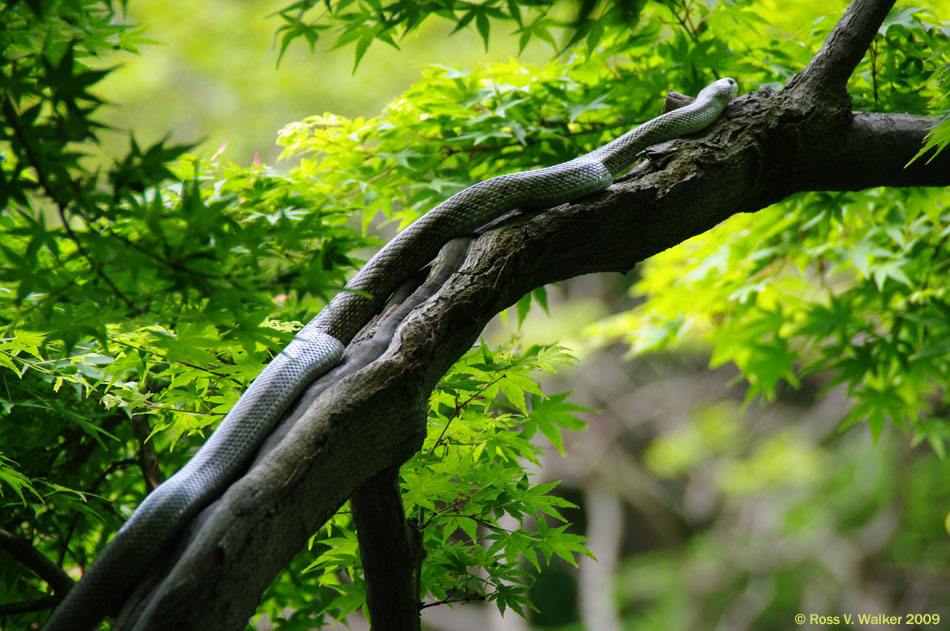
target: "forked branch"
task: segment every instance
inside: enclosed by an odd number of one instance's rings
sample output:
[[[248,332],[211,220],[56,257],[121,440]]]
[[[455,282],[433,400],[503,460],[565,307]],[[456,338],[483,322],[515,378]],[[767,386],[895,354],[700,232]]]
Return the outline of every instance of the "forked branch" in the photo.
[[[789,81],[786,90],[811,95],[822,101],[846,99],[846,85],[853,72],[864,56],[873,39],[896,0],[852,0],[841,19],[832,30],[819,50],[803,71]]]

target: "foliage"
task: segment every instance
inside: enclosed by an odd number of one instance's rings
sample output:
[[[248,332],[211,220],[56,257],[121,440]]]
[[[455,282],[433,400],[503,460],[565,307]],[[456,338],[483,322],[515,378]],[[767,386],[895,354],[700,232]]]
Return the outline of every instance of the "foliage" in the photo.
[[[920,111],[922,104],[926,103],[930,111],[942,121],[928,136],[927,142],[914,159],[931,159],[950,143],[950,82],[950,24],[934,24],[921,6],[905,6],[892,11],[882,25],[869,50],[869,62],[860,76],[870,89],[869,99],[877,111],[884,105],[891,111]]]
[[[538,467],[541,450],[533,439],[538,430],[555,446],[562,446],[561,429],[578,430],[586,426],[574,414],[589,409],[566,402],[567,393],[545,396],[530,373],[540,370],[553,371],[560,365],[575,363],[562,347],[536,347],[520,351],[512,347],[492,349],[483,344],[463,357],[444,377],[430,399],[427,439],[421,451],[401,468],[401,483],[406,510],[421,533],[424,552],[420,598],[431,597],[423,606],[489,600],[503,613],[510,608],[522,615],[532,606],[525,596],[543,562],[548,565],[555,556],[575,565],[574,553],[588,554],[580,536],[566,531],[565,519],[560,510],[577,507],[552,493],[557,483],[532,484],[525,467]],[[281,628],[291,629],[329,616],[336,621],[365,605],[365,591],[355,529],[345,506],[310,542],[315,558],[302,570],[313,594],[309,603],[294,612]],[[277,618],[286,607],[286,600],[276,597],[265,610]]]
[[[367,204],[366,222],[372,218],[374,187],[358,190],[363,174],[358,159],[349,170],[327,157],[286,174],[258,164],[246,169],[186,156],[187,147],[160,143],[143,149],[130,137],[128,153],[103,170],[85,157],[103,129],[95,117],[102,102],[90,91],[108,72],[87,67],[88,56],[116,46],[133,51],[138,30],[115,24],[110,7],[89,3],[36,13],[26,5],[7,7],[4,18],[14,43],[5,49],[3,152],[2,293],[0,300],[4,336],[0,342],[5,422],[0,427],[0,443],[17,449],[0,455],[0,488],[5,516],[2,524],[71,568],[87,565],[141,497],[145,488],[136,467],[146,468],[146,439],[154,444],[167,471],[180,466],[269,358],[324,301],[330,287],[341,285],[353,250],[372,242],[344,224],[355,201]],[[493,564],[495,592],[484,586],[476,595],[521,610],[527,575],[517,568],[522,556],[535,547],[547,556],[581,550],[577,538],[534,514],[540,510],[551,516],[564,502],[546,494],[550,488],[528,484],[520,461],[506,453],[505,467],[487,468],[505,488],[472,503],[472,515],[491,525],[503,511],[540,520],[505,536],[496,527],[492,552],[504,560]],[[519,386],[538,395],[531,417],[504,416],[498,423],[523,443],[517,448],[534,458],[528,439],[538,429],[556,442],[559,423],[574,426],[563,398],[544,399],[524,374],[530,366],[547,367],[563,359],[557,351],[539,350],[520,358],[512,354],[494,365],[491,352],[484,348],[482,368],[505,373],[464,409],[467,417],[485,399],[484,409],[502,393],[526,416],[529,409],[516,399]],[[7,562],[1,571],[11,599],[40,595],[38,583]],[[457,553],[452,568],[428,570],[436,593],[455,593],[466,580]],[[430,516],[429,538],[442,535],[444,517]],[[480,455],[490,461],[504,459],[493,448]],[[73,30],[76,22],[90,23],[88,33]],[[475,566],[488,560],[468,551]],[[521,589],[501,582],[518,577]],[[416,500],[434,507],[435,496]]]
[[[140,31],[117,22],[112,6],[94,2],[6,4],[0,13],[4,31],[0,187],[4,210],[0,220],[0,308],[3,422],[0,426],[1,527],[20,535],[66,567],[83,568],[144,495],[144,484],[136,466],[147,467],[145,437],[166,427],[171,431],[152,437],[169,471],[181,466],[208,425],[221,417],[273,352],[289,340],[294,321],[316,310],[317,298],[341,283],[351,250],[370,242],[349,227],[332,190],[306,178],[293,179],[261,165],[246,169],[187,161],[172,165],[188,148],[159,143],[144,149],[130,136],[128,152],[102,168],[89,158],[104,130],[97,118],[102,103],[92,90],[109,72],[88,65],[113,49],[135,51]],[[38,581],[5,557],[1,568],[6,602],[41,595]],[[171,453],[171,443],[182,434],[188,437]]]
[[[805,375],[826,370],[834,383],[845,382],[854,404],[846,424],[867,420],[876,439],[888,419],[913,432],[915,441],[927,440],[941,456],[950,430],[944,419],[948,401],[947,342],[948,289],[941,271],[950,255],[946,246],[947,196],[944,191],[902,189],[840,193],[809,193],[792,198],[752,217],[734,217],[713,230],[649,261],[635,291],[650,298],[630,313],[618,315],[591,331],[597,335],[628,337],[635,353],[667,347],[698,336],[713,343],[713,365],[735,362],[750,385],[748,396],[773,400],[780,382],[796,387]],[[883,28],[870,59],[860,67],[852,83],[856,104],[871,109],[887,104],[899,110],[924,111],[929,100],[925,87],[940,56],[912,63],[906,56],[910,41],[936,42],[935,30],[915,19],[915,11],[904,11],[902,24]],[[900,67],[901,81],[891,75]]]
[[[789,75],[786,67],[762,65],[755,56],[738,57],[724,46],[694,42],[687,29],[662,38],[657,26],[646,24],[628,37],[607,41],[592,53],[579,46],[567,60],[552,62],[540,67],[513,62],[470,69],[436,65],[377,117],[350,119],[328,114],[290,124],[280,132],[279,141],[285,148],[281,158],[301,157],[301,172],[335,174],[335,185],[354,197],[356,204],[364,210],[364,224],[381,211],[404,226],[440,200],[474,182],[492,175],[562,162],[609,140],[656,113],[659,104],[656,96],[672,85],[693,94],[719,75],[743,76],[751,83],[772,83]],[[704,21],[706,30],[721,29],[724,39],[736,34],[742,23],[758,19],[743,9],[725,19]],[[768,41],[765,50],[754,51],[768,59],[787,58],[792,45]],[[692,58],[700,49],[706,56],[706,65],[672,64],[669,59]]]
[[[578,0],[571,17],[554,0],[487,0],[477,3],[460,0],[363,0],[299,0],[278,11],[283,24],[278,29],[281,41],[281,56],[295,39],[303,38],[313,51],[322,31],[335,30],[334,49],[355,42],[354,71],[370,45],[377,41],[399,49],[397,41],[416,30],[423,22],[432,17],[442,18],[454,24],[453,33],[465,28],[476,28],[487,50],[492,24],[510,24],[516,27],[520,50],[524,49],[532,39],[540,39],[558,50],[558,45],[552,31],[565,30],[570,36],[564,50],[583,40],[593,50],[605,33],[622,34],[637,23],[644,0]],[[671,5],[680,4],[674,0]]]
[[[938,94],[934,100],[932,109],[941,117],[941,121],[928,136],[926,144],[916,156],[915,160],[926,156],[928,160],[932,159],[938,152],[944,150],[950,143],[950,64],[944,64],[942,68],[937,72],[934,81]],[[950,47],[944,46],[943,51],[944,58],[950,53]]]
[[[950,255],[945,244],[947,215],[944,192],[908,190],[887,192],[887,205],[880,190],[848,194],[808,193],[751,217],[738,217],[649,261],[635,290],[651,298],[631,312],[616,316],[594,329],[602,335],[627,335],[636,354],[700,337],[713,343],[713,365],[733,361],[750,383],[748,396],[774,400],[781,382],[796,387],[805,376],[822,370],[833,376],[829,385],[843,381],[854,404],[846,424],[868,420],[872,434],[877,438],[887,418],[915,434],[915,441],[926,440],[942,455],[948,430],[945,420],[947,372],[947,290],[941,270]]]
[[[257,0],[250,2],[219,0],[188,4],[186,20],[180,3],[175,0],[133,0],[124,10],[127,20],[148,26],[147,36],[159,42],[141,47],[141,54],[100,60],[96,67],[115,68],[97,87],[95,92],[105,100],[120,106],[101,109],[101,121],[116,128],[133,128],[141,145],[151,144],[170,133],[173,141],[199,143],[193,151],[206,159],[225,141],[229,144],[222,158],[247,166],[257,154],[264,163],[274,163],[280,150],[274,142],[275,129],[306,114],[328,111],[349,116],[376,113],[418,77],[419,67],[439,58],[458,63],[477,63],[487,56],[476,32],[463,31],[448,39],[448,23],[429,21],[401,43],[402,51],[396,55],[388,46],[371,47],[361,61],[358,74],[352,75],[352,45],[334,51],[320,50],[317,58],[304,46],[291,46],[277,64],[278,41],[273,34],[281,19],[273,14],[285,4],[282,0]],[[518,52],[516,42],[506,42],[500,30],[494,34],[490,56],[501,61]],[[107,133],[101,137],[104,154],[124,154],[129,141],[122,133]],[[523,54],[525,59],[546,59],[549,53],[545,45],[529,45]]]
[[[950,254],[946,246],[947,196],[943,190],[883,189],[849,193],[806,193],[749,216],[735,216],[713,230],[649,260],[634,291],[647,298],[632,311],[612,317],[588,331],[603,341],[623,337],[632,343],[632,354],[676,346],[688,340],[704,339],[713,344],[712,365],[734,362],[750,385],[746,399],[774,400],[780,383],[797,387],[804,376],[821,371],[831,375],[830,384],[846,383],[854,404],[845,424],[867,421],[875,439],[888,419],[913,432],[915,441],[927,440],[941,456],[950,431],[945,419],[950,376],[946,362],[948,290],[941,272]],[[926,13],[918,7],[908,7],[889,17],[849,85],[857,109],[910,111],[924,114],[931,99],[941,97],[926,87],[950,57],[932,51],[946,41],[950,30],[925,24]]]

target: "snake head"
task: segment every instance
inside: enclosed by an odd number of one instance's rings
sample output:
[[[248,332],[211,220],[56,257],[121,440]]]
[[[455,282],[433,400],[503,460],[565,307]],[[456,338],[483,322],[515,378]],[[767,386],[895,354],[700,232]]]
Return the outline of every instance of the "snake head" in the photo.
[[[726,77],[715,82],[714,85],[717,84],[722,83],[728,92],[728,101],[736,97],[738,92],[738,85],[736,81],[730,77]]]
[[[739,84],[731,77],[724,77],[710,84],[706,88],[707,90],[711,88],[715,89],[715,91],[723,94],[727,103],[736,97],[739,92]]]
[[[731,100],[736,97],[738,90],[738,84],[734,79],[726,77],[718,80],[708,85],[697,95],[696,100],[698,102],[709,100],[718,102],[720,107],[724,107]]]

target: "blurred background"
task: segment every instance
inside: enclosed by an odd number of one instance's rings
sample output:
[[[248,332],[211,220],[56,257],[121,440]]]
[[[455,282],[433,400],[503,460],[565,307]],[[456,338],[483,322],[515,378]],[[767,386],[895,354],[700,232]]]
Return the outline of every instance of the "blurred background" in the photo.
[[[911,449],[908,438],[889,424],[875,447],[866,425],[840,429],[849,404],[845,391],[836,388],[817,399],[826,384],[818,377],[780,395],[774,404],[743,406],[745,388],[730,365],[711,370],[706,347],[625,360],[625,347],[593,348],[579,335],[587,323],[630,306],[630,276],[581,277],[549,290],[550,315],[535,308],[520,331],[527,343],[559,343],[572,347],[582,362],[547,382],[545,392],[573,391],[572,401],[601,410],[585,416],[589,429],[566,437],[566,457],[552,450],[544,460],[541,478],[562,481],[561,493],[580,507],[568,512],[574,532],[585,534],[598,563],[581,558],[579,569],[557,561],[543,573],[532,593],[538,611],[526,621],[511,613],[502,619],[493,605],[426,608],[422,619],[428,629],[747,629],[836,628],[836,624],[795,624],[793,616],[805,602],[804,614],[940,614],[945,622],[920,628],[950,628],[950,546],[944,524],[950,502],[950,464],[937,458],[926,444]],[[155,43],[138,57],[124,56],[98,92],[118,106],[105,112],[108,124],[133,130],[143,146],[170,134],[178,142],[202,141],[196,152],[206,158],[227,143],[222,159],[247,166],[256,158],[273,165],[279,153],[274,137],[283,125],[320,112],[371,117],[415,80],[424,64],[472,65],[517,55],[517,40],[496,29],[487,53],[476,32],[466,29],[449,37],[450,24],[430,22],[404,41],[398,54],[379,44],[371,47],[354,75],[352,46],[314,54],[294,42],[278,67],[274,32],[280,23],[270,15],[287,2],[135,0],[128,5],[129,20],[144,26]],[[532,43],[519,59],[542,63],[551,59],[551,49]],[[788,13],[787,33],[796,33],[813,15]],[[127,138],[119,131],[108,136],[107,153],[126,147]],[[499,323],[487,333],[489,342],[514,332]],[[855,624],[848,628],[888,629],[892,626]],[[356,614],[348,622],[355,628],[364,627]]]
[[[229,144],[222,158],[243,166],[249,165],[256,153],[264,163],[274,164],[281,150],[275,143],[278,129],[291,122],[327,112],[349,117],[372,117],[418,78],[422,67],[429,64],[472,66],[485,61],[504,61],[518,54],[517,38],[505,37],[503,32],[494,33],[487,53],[478,34],[467,28],[450,36],[453,25],[444,21],[427,21],[416,31],[399,42],[401,52],[384,45],[372,45],[353,74],[354,45],[326,51],[333,39],[319,42],[314,55],[300,39],[288,48],[278,66],[279,43],[273,34],[282,23],[274,13],[291,3],[284,0],[246,1],[218,0],[188,5],[168,0],[131,1],[126,9],[130,22],[146,27],[146,36],[156,42],[137,56],[122,56],[119,67],[99,85],[101,95],[118,106],[102,117],[118,129],[134,129],[140,144],[149,145],[170,133],[176,142],[202,142],[199,152],[207,159],[224,141]],[[551,58],[551,52],[532,42],[521,55],[520,60],[545,62]],[[127,139],[117,132],[113,150],[127,147]],[[109,59],[106,65],[115,65],[117,60]]]

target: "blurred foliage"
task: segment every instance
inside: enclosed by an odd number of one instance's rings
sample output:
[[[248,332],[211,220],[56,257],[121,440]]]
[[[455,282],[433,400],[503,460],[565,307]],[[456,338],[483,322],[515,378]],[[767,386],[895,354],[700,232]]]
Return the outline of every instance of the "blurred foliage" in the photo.
[[[875,439],[888,419],[912,434],[914,443],[926,440],[942,457],[950,430],[946,420],[948,402],[948,288],[945,275],[939,272],[950,260],[946,245],[948,196],[944,190],[873,190],[849,194],[807,193],[751,216],[736,216],[712,230],[654,258],[644,267],[635,291],[649,298],[632,311],[613,316],[590,329],[594,335],[621,335],[631,341],[634,354],[680,344],[695,338],[713,343],[712,365],[734,362],[749,383],[748,401],[758,396],[773,401],[781,384],[797,387],[805,376],[819,372],[831,375],[831,384],[846,383],[853,405],[845,424],[867,421]]]
[[[450,35],[451,25],[444,20],[430,21],[400,40],[401,51],[395,56],[388,47],[375,47],[366,52],[357,73],[351,74],[354,43],[331,51],[320,45],[314,55],[307,47],[291,46],[276,64],[280,41],[275,36],[283,0],[213,0],[185,5],[172,0],[135,0],[126,6],[127,20],[147,26],[149,39],[158,41],[140,47],[140,55],[102,61],[103,68],[117,66],[100,84],[99,95],[118,106],[103,108],[101,120],[118,129],[133,128],[140,139],[150,144],[170,133],[177,142],[199,142],[196,152],[206,159],[227,141],[223,158],[247,167],[257,155],[264,163],[273,163],[280,149],[274,144],[274,131],[288,122],[315,113],[331,112],[349,117],[376,113],[418,77],[420,67],[441,59],[460,65],[474,65],[487,60],[503,61],[519,53],[517,43],[500,31],[492,34],[490,51],[486,54],[477,33],[464,30]],[[122,131],[103,135],[102,142],[107,155],[121,153],[128,144]],[[547,60],[547,46],[530,44],[519,57],[524,60]]]
[[[927,138],[927,142],[918,154],[915,159],[925,158],[929,161],[938,152],[944,150],[950,143],[950,64],[944,64],[941,69],[937,72],[934,81],[934,86],[938,93],[932,108],[941,118],[940,124],[934,128]],[[950,53],[950,47],[945,45],[941,51],[945,59]]]
[[[359,263],[354,252],[374,242],[348,220],[359,209],[364,229],[376,219],[404,226],[446,196],[487,176],[565,161],[657,114],[660,94],[670,87],[694,93],[716,76],[735,76],[745,86],[780,85],[805,64],[838,15],[816,21],[812,3],[695,2],[447,3],[432,13],[489,40],[492,23],[514,26],[518,47],[545,41],[564,54],[541,66],[515,61],[477,67],[434,66],[375,117],[312,116],[284,126],[277,140],[300,165],[282,172],[256,162],[247,168],[188,155],[189,146],[135,141],[101,164],[102,98],[94,89],[108,76],[114,50],[133,51],[145,44],[141,30],[118,21],[114,5],[84,1],[7,3],[0,7],[2,29],[0,279],[0,406],[0,524],[77,576],[144,494],[142,423],[168,472],[181,465],[263,365]],[[641,305],[588,330],[595,341],[629,340],[635,353],[710,344],[714,364],[734,363],[749,386],[747,399],[775,400],[786,390],[820,377],[847,386],[852,404],[845,424],[867,423],[876,441],[889,421],[944,455],[948,401],[947,199],[945,191],[880,189],[858,193],[800,195],[751,216],[741,216],[648,262],[635,289]],[[587,553],[581,538],[565,526],[561,512],[572,505],[526,474],[538,460],[537,433],[563,451],[563,430],[583,427],[563,394],[545,396],[531,374],[571,361],[560,347],[480,347],[457,364],[432,395],[427,446],[402,471],[406,507],[422,526],[428,558],[422,572],[429,603],[486,600],[521,613],[532,606],[525,594],[542,563]],[[816,517],[841,536],[896,495],[894,476],[869,476],[858,452],[825,451],[791,429],[751,440],[725,409],[700,412],[692,426],[659,438],[644,451],[646,464],[660,477],[689,476],[713,461],[716,489],[726,498],[754,498],[779,485],[800,490],[800,497],[775,509],[787,524],[772,533],[812,536]],[[925,113],[946,109],[947,30],[924,2],[910,2],[889,18],[849,86],[859,109]],[[313,539],[312,546],[270,589],[261,609],[290,629],[344,616],[364,603],[350,519],[344,510]],[[642,595],[630,619],[697,620],[681,603],[693,597],[708,620],[742,600],[756,565],[732,567],[732,579],[698,592],[668,567],[700,574],[716,547],[741,544],[725,520],[697,530],[678,559],[663,551],[648,561],[665,588]],[[280,46],[332,30],[338,45],[354,45],[358,63],[377,40],[391,45],[422,28],[424,14],[397,2],[299,3],[281,15]],[[890,551],[899,563],[920,562],[926,553],[936,571],[947,571],[946,546],[934,548],[948,503],[937,481],[947,470],[932,457],[911,472],[917,491],[907,499],[909,529]],[[801,610],[811,569],[774,564],[764,583],[775,588],[769,616]],[[39,580],[5,557],[0,566],[3,602],[22,601],[47,593]],[[27,612],[10,623],[23,628],[43,615]],[[811,515],[800,509],[809,503],[841,508]],[[757,628],[786,624],[785,619],[763,616]],[[502,516],[514,517],[518,528],[501,527]],[[876,454],[897,459],[885,442]],[[520,322],[533,298],[516,307]],[[761,554],[773,537],[747,552]]]
[[[686,428],[659,436],[648,448],[648,467],[664,466],[663,454],[673,454],[680,443],[697,456],[687,469],[659,473],[668,492],[670,512],[684,524],[668,546],[625,559],[616,580],[617,606],[629,628],[665,628],[673,630],[725,628],[768,629],[791,627],[795,613],[838,616],[839,621],[824,628],[859,629],[858,614],[919,612],[939,616],[944,624],[950,611],[941,594],[950,562],[950,546],[941,523],[950,499],[943,481],[950,472],[950,464],[930,453],[909,450],[899,434],[889,433],[875,447],[854,432],[844,438],[818,429],[804,417],[795,427],[778,428],[782,421],[750,425],[738,410],[719,403],[715,419],[704,413],[696,420],[701,430]],[[709,506],[691,506],[699,496],[712,498]],[[843,614],[851,615],[852,624],[846,623]]]

